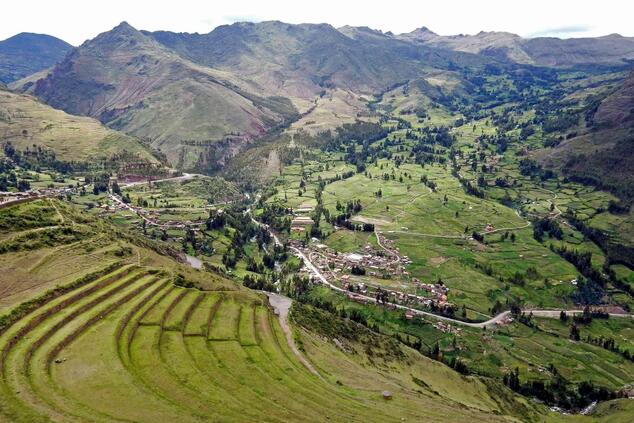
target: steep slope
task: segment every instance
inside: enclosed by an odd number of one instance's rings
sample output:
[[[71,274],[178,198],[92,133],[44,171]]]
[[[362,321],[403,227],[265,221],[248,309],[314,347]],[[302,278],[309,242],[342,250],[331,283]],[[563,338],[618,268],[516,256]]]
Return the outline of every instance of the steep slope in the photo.
[[[71,45],[57,38],[47,35],[28,33],[21,33],[0,42],[0,81],[6,84],[47,68],[62,60],[67,53],[72,49]]]
[[[59,160],[68,161],[92,161],[125,155],[143,162],[159,163],[149,150],[135,138],[106,128],[96,120],[88,117],[73,116],[45,105],[30,95],[18,94],[0,88],[0,138],[3,144],[9,142],[18,150],[22,151],[28,148],[38,147],[53,151]]]
[[[255,94],[247,94],[248,84],[228,73],[198,66],[180,57],[125,23],[101,35],[74,50],[45,77],[34,83],[28,82],[22,86],[49,104],[70,113],[95,117],[109,126],[146,139],[165,154],[171,162],[185,168],[194,168],[204,147],[231,136],[231,146],[256,138],[295,113],[289,102],[279,98],[263,98]]]
[[[442,49],[466,52],[524,64],[535,64],[534,59],[523,49],[521,36],[504,32],[481,32],[475,35],[439,36],[428,29],[424,27],[416,30],[411,33],[401,35],[401,38]]]
[[[623,37],[617,34],[594,38],[580,38],[562,39],[551,37],[542,37],[526,39],[515,34],[504,32],[482,32],[472,35],[439,36],[423,26],[410,33],[398,35],[400,39],[438,48],[477,54],[515,63],[555,67],[564,67],[578,65],[625,65],[630,61],[634,60],[634,38]]]
[[[410,43],[368,28],[355,28],[349,27],[339,30],[327,24],[305,24],[295,25],[274,21],[258,23],[238,23],[218,27],[208,34],[195,34],[163,32],[147,33],[158,41],[194,62],[213,67],[228,70],[254,81],[262,87],[277,90],[292,98],[309,98],[325,89],[336,88],[362,93],[375,93],[392,85],[417,76],[430,69],[446,69],[467,66],[475,67],[488,63],[487,59],[472,55],[439,50]]]
[[[619,87],[600,104],[593,118],[595,124],[600,127],[616,127],[618,126],[630,128],[634,128],[634,72],[629,76],[620,87]]]
[[[567,175],[609,190],[627,201],[634,201],[634,72],[626,80],[596,106],[596,112],[587,114],[586,128],[580,135],[564,141],[553,149],[544,149],[537,154],[547,166],[560,169]]]
[[[0,282],[0,306],[4,313],[0,322],[0,420],[15,422],[73,421],[198,422],[362,422],[441,421],[468,422],[536,421],[548,413],[544,406],[531,403],[491,379],[462,375],[387,336],[378,334],[351,320],[305,305],[295,304],[287,321],[283,309],[281,320],[263,294],[245,288],[215,273],[195,270],[158,253],[166,247],[114,227],[112,223],[56,199],[41,199],[0,209],[0,261],[6,270]],[[176,274],[199,289],[175,286]],[[292,324],[294,336],[288,338],[284,321]],[[310,371],[303,358],[313,364],[317,374]],[[384,400],[384,391],[390,392],[390,401]]]

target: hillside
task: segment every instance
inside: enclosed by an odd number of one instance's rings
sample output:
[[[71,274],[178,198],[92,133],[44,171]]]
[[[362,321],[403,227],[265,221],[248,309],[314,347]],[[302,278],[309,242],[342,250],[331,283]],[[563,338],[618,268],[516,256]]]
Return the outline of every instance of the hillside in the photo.
[[[394,84],[419,75],[429,69],[447,69],[451,67],[471,66],[476,67],[489,61],[477,56],[438,50],[405,42],[366,28],[356,29],[356,36],[326,24],[303,24],[295,25],[274,21],[258,23],[238,23],[218,27],[208,34],[195,34],[162,32],[148,33],[155,39],[185,57],[197,63],[234,72],[271,89],[279,90],[289,97],[309,98],[326,89],[335,87],[360,93],[373,94]]]
[[[634,199],[634,115],[634,72],[623,82],[614,88],[611,93],[585,112],[587,117],[585,125],[576,136],[562,142],[554,148],[540,151],[538,155],[547,165],[561,170],[567,175],[611,191],[628,202]]]
[[[205,159],[200,153],[219,141],[228,140],[224,153],[241,144],[261,135],[294,114],[294,108],[287,100],[276,98],[263,98],[254,93],[249,94],[239,86],[249,85],[227,73],[198,66],[182,58],[136,30],[125,22],[111,31],[100,35],[74,50],[43,79],[25,84],[22,88],[36,95],[48,104],[74,114],[94,117],[111,127],[147,140],[154,147],[161,150],[172,163],[186,169]]]
[[[506,421],[510,418],[534,419],[547,412],[543,406],[531,404],[490,379],[465,376],[361,325],[309,306],[294,305],[289,317],[279,318],[263,294],[250,291],[215,273],[193,270],[160,253],[157,244],[114,229],[107,219],[99,219],[60,201],[44,199],[0,209],[0,259],[7,269],[0,287],[0,306],[5,312],[0,321],[1,370],[0,393],[0,416],[14,422],[51,421],[229,421],[394,421],[411,420],[442,421],[450,413],[453,421]],[[291,324],[295,334],[291,341],[287,323]],[[32,275],[34,279],[23,283],[25,275]],[[382,398],[387,389],[392,401]]]
[[[0,82],[7,84],[52,66],[63,59],[66,54],[72,49],[71,45],[57,38],[48,35],[27,33],[21,33],[0,42]]]
[[[578,38],[562,39],[550,37],[523,38],[515,34],[504,32],[480,32],[474,35],[441,36],[423,27],[406,34],[401,34],[399,38],[442,49],[478,54],[504,61],[541,66],[554,67],[566,67],[578,65],[625,65],[630,61],[634,60],[634,38],[623,37],[617,34],[594,38]]]
[[[57,159],[64,161],[92,162],[96,160],[108,160],[114,157],[126,157],[126,161],[138,161],[150,163],[158,163],[158,161],[138,139],[107,128],[93,118],[74,116],[53,108],[28,95],[16,93],[0,88],[0,137],[3,145],[9,142],[19,151],[37,148],[54,152]]]

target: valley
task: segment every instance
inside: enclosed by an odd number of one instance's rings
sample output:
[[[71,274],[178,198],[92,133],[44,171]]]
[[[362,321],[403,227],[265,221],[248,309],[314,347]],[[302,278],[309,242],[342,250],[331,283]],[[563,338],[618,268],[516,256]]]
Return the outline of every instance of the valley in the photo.
[[[267,21],[224,24],[206,34],[138,30],[126,21],[74,48],[37,36],[17,36],[0,47],[0,107],[0,421],[129,421],[140,422],[183,421],[432,421],[629,422],[634,414],[634,241],[632,150],[634,111],[632,88],[633,38],[617,36],[570,39],[524,37],[499,31],[446,37],[424,28],[399,35],[366,28]],[[30,52],[13,52],[26,42],[33,50],[46,41],[55,57],[27,64]]]

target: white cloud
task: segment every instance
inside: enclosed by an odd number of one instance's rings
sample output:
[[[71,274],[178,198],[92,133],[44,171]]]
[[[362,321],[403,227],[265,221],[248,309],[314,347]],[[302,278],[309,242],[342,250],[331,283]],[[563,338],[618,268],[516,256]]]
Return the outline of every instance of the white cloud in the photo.
[[[72,0],[22,0],[3,3],[0,18],[0,40],[21,32],[45,33],[59,37],[76,45],[112,27],[125,20],[139,29],[205,33],[220,25],[242,20],[256,21],[279,20],[291,23],[329,23],[335,26],[351,25],[364,26],[396,33],[407,32],[424,25],[436,32],[444,35],[496,30],[513,32],[525,36],[540,34],[567,36],[595,36],[618,32],[623,35],[634,36],[634,29],[630,19],[634,14],[634,3],[621,0],[581,0],[575,1],[537,0],[520,2],[509,0],[388,0],[322,0],[315,2],[280,0],[241,0],[219,1],[187,0],[110,0],[106,1]],[[582,28],[581,31],[561,31],[567,29]]]

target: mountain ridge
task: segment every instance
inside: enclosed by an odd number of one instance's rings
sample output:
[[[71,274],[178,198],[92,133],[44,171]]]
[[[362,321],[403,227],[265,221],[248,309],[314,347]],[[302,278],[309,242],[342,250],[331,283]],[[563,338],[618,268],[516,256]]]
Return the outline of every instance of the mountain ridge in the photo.
[[[72,114],[91,116],[112,128],[141,138],[166,155],[172,165],[184,169],[204,172],[215,171],[236,154],[260,140],[270,138],[296,121],[292,131],[306,130],[311,133],[335,128],[356,119],[367,120],[371,114],[366,99],[408,82],[431,77],[436,97],[447,101],[452,93],[467,93],[474,89],[473,74],[486,73],[488,66],[498,72],[523,65],[554,67],[570,64],[621,65],[634,56],[634,38],[609,36],[599,39],[560,40],[547,38],[528,40],[507,32],[481,32],[475,35],[441,36],[424,27],[407,34],[396,35],[364,27],[347,26],[336,28],[328,24],[290,24],[278,21],[242,22],[220,26],[206,34],[139,31],[125,21],[76,48],[50,70],[11,86],[35,95],[52,106]],[[327,125],[313,123],[325,116]],[[607,46],[615,46],[615,50],[605,53]]]
[[[71,45],[60,39],[49,35],[23,32],[0,42],[0,82],[7,84],[25,77],[34,73],[50,67],[59,61],[72,49]]]
[[[501,31],[481,31],[477,34],[469,35],[464,34],[444,36],[435,33],[424,26],[408,33],[398,35],[399,38],[437,47],[483,55],[522,64],[555,67],[596,64],[622,65],[634,60],[634,37],[625,37],[618,34],[610,34],[600,37],[561,38],[553,37],[543,37],[525,38],[513,33]]]
[[[244,141],[262,135],[270,128],[283,120],[284,104],[265,105],[265,100],[255,95],[244,94],[249,84],[228,73],[200,66],[190,62],[123,22],[112,30],[103,33],[72,51],[43,78],[28,87],[22,87],[54,107],[72,114],[91,116],[113,128],[143,138],[167,155],[171,162],[186,168],[192,168],[198,159],[198,148],[194,153],[181,145],[183,141],[198,143],[223,138],[237,131]],[[292,108],[287,104],[285,112],[292,114]],[[206,114],[212,116],[213,122],[209,122]]]

